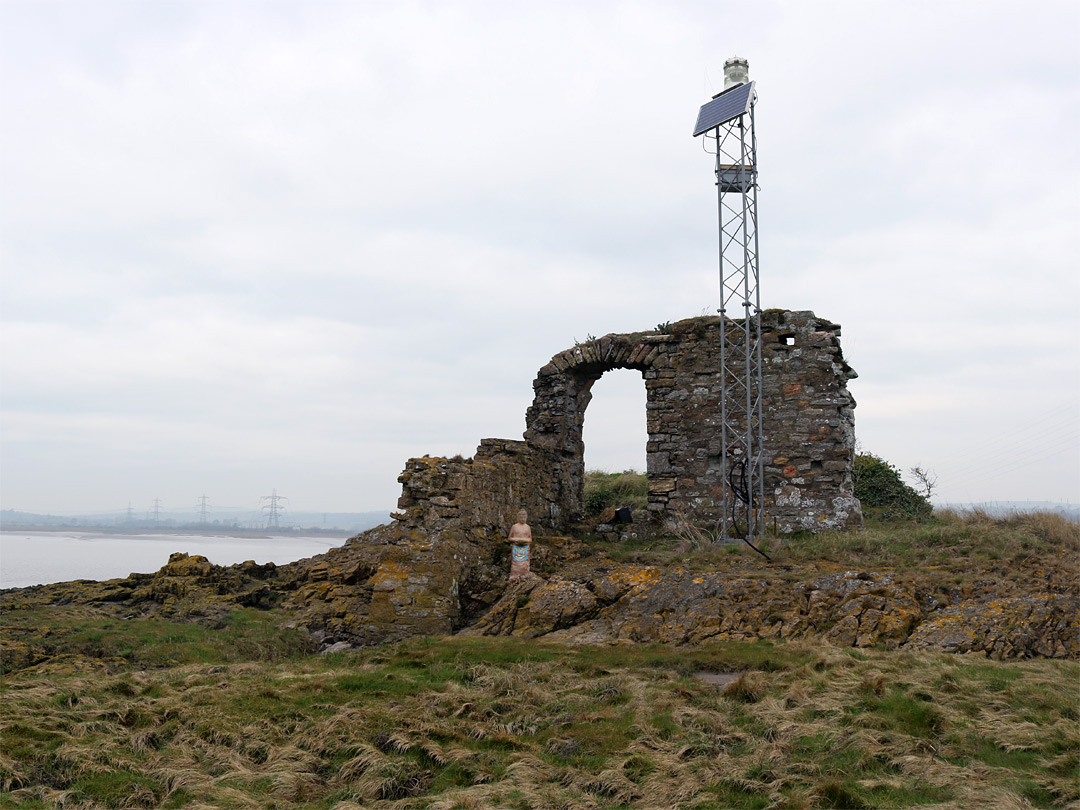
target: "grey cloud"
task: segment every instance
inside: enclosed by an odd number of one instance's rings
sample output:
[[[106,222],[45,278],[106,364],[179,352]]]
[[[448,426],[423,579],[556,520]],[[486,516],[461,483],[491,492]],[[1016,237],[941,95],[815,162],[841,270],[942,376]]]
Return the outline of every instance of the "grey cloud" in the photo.
[[[520,436],[534,373],[551,355],[592,333],[635,330],[709,310],[716,296],[715,202],[710,160],[688,133],[697,105],[718,89],[720,63],[733,52],[748,56],[760,89],[762,273],[766,305],[813,309],[844,324],[863,443],[904,467],[994,455],[987,439],[1026,415],[1032,395],[1075,403],[1076,387],[1050,369],[1076,367],[1075,328],[1076,182],[1077,64],[1068,35],[1079,14],[1070,3],[1037,2],[1019,19],[1009,5],[797,3],[558,4],[544,8],[482,2],[445,4],[289,3],[82,4],[43,1],[0,8],[0,94],[14,124],[0,130],[3,338],[4,430],[3,505],[27,509],[89,508],[155,497],[192,501],[201,490],[237,504],[271,486],[314,508],[361,510],[391,507],[403,459],[421,452],[470,452],[484,435]],[[587,417],[586,441],[602,466],[640,465],[640,381],[605,382]],[[1040,498],[1061,480],[1029,469],[955,492],[957,497]],[[1016,184],[1014,166],[1037,165]]]

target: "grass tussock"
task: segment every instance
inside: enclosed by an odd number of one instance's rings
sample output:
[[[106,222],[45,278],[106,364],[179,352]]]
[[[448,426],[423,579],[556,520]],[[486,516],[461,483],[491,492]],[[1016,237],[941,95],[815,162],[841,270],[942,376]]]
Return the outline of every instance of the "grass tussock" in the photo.
[[[1045,660],[999,663],[975,656],[837,650],[804,644],[724,643],[684,649],[655,646],[559,646],[510,638],[449,638],[414,640],[360,652],[259,662],[196,663],[95,675],[21,672],[4,679],[0,742],[0,807],[307,808],[591,808],[918,807],[1065,807],[1080,800],[1077,663]],[[693,676],[700,671],[741,673],[721,688]]]

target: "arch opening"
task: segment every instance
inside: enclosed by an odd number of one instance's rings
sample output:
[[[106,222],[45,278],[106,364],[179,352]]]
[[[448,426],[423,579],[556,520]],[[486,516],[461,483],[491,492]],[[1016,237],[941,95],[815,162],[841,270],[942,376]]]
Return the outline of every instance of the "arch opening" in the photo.
[[[632,470],[642,474],[646,472],[646,449],[648,440],[646,410],[646,390],[641,372],[633,369],[614,369],[606,372],[590,386],[589,399],[582,412],[583,426],[584,463],[586,472],[599,471],[614,473]]]
[[[595,377],[583,381],[582,392],[578,397],[579,419],[582,423],[581,437],[583,481],[582,501],[586,519],[594,518],[606,523],[613,520],[617,523],[633,521],[633,512],[647,507],[646,458],[648,442],[646,408],[647,393],[641,371],[616,367],[602,372]]]

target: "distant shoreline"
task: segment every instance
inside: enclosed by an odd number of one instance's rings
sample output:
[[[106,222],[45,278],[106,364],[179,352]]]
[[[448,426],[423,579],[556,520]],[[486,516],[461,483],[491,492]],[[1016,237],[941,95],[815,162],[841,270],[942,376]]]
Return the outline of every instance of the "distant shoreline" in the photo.
[[[131,573],[153,573],[167,565],[172,555],[177,552],[204,557],[213,565],[226,567],[252,560],[258,564],[282,565],[319,555],[348,542],[348,537],[307,534],[273,535],[261,530],[243,530],[229,534],[219,532],[198,534],[168,529],[159,533],[134,530],[122,532],[80,528],[51,531],[36,527],[13,529],[5,527],[0,534],[2,561],[0,568],[0,590],[79,580],[103,581],[127,577]]]
[[[268,533],[264,530],[248,530],[240,528],[218,528],[214,529],[202,528],[131,528],[92,526],[16,526],[2,525],[0,532],[45,533],[54,534],[59,531],[119,535],[157,535],[219,537],[231,537],[245,539],[270,539],[274,537],[300,537],[311,536],[349,538],[358,532],[342,529],[325,529],[281,530],[277,533]]]

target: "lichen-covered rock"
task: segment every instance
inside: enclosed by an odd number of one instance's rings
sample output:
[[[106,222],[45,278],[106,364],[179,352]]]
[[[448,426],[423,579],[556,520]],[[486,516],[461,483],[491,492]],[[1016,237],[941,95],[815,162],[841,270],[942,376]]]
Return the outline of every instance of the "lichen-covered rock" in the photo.
[[[40,646],[16,639],[4,637],[0,639],[0,672],[8,672],[26,668],[45,660],[48,656]]]
[[[158,571],[148,582],[132,591],[131,598],[135,601],[152,601],[162,603],[173,601],[192,595],[199,586],[211,582],[215,582],[220,578],[221,567],[212,565],[205,556],[177,552],[170,555],[169,562]]]
[[[573,626],[591,615],[599,603],[591,591],[582,584],[556,577],[547,582],[531,574],[510,584],[499,603],[475,625],[466,632],[472,635],[512,635],[530,638],[541,636],[560,628]]]
[[[317,634],[327,643],[341,641],[357,644],[381,643],[415,635],[454,633],[478,616],[489,613],[489,608],[502,597],[508,586],[507,544],[495,533],[467,532],[438,519],[434,529],[420,529],[401,521],[357,535],[344,546],[281,568],[282,607],[297,611],[297,625]],[[536,542],[538,569],[571,555],[576,544],[564,538],[540,538]]]
[[[274,606],[279,594],[268,582],[274,579],[277,567],[271,563],[260,565],[251,561],[227,567],[213,565],[203,556],[178,552],[171,555],[168,563],[155,573],[133,573],[123,578],[101,581],[82,580],[6,590],[3,595],[3,611],[12,613],[41,607],[90,606],[95,614],[116,616],[122,618],[157,616],[178,620],[214,624],[239,606],[267,608]]]
[[[995,659],[1040,656],[1055,658],[1075,658],[1080,656],[1080,621],[1076,600],[1053,594],[1043,594],[991,599],[968,599],[953,607],[943,609],[914,629],[906,645],[915,649],[936,649],[951,652],[982,652]]]
[[[532,591],[528,602],[518,614],[518,621],[515,626],[514,635],[533,637],[539,636],[560,628],[574,625],[591,615],[598,604],[597,599],[586,586],[575,582],[555,579]]]
[[[98,659],[48,657],[60,649],[48,627],[33,628],[18,619],[19,610],[68,608],[85,618],[158,616],[214,624],[237,606],[281,609],[286,626],[303,628],[326,649],[342,649],[421,635],[510,635],[595,643],[628,642],[695,644],[710,640],[815,638],[834,645],[978,652],[1001,659],[1032,656],[1080,658],[1080,587],[1076,552],[1066,549],[1055,559],[1027,564],[1030,570],[1008,572],[998,563],[973,564],[959,576],[956,568],[937,570],[849,569],[822,562],[785,565],[768,564],[739,555],[719,554],[707,559],[708,570],[614,561],[603,551],[568,537],[538,535],[534,547],[537,573],[509,584],[507,546],[501,534],[463,529],[447,517],[428,530],[400,521],[363,533],[321,555],[278,567],[250,562],[228,567],[213,566],[203,557],[177,553],[158,572],[102,582],[81,581],[3,591],[3,609],[7,618],[0,655],[3,670],[88,671],[102,664]]]
[[[395,524],[381,527],[354,537],[346,545],[282,568],[283,606],[296,611],[298,625],[324,634],[327,639],[365,645],[423,634],[448,634],[455,630],[460,618],[459,586],[466,566],[479,552],[457,533],[430,533]]]
[[[888,572],[836,571],[793,582],[789,573],[773,576],[733,576],[731,572],[696,572],[623,564],[610,569],[567,571],[562,576],[507,592],[491,613],[470,629],[469,633],[537,636],[593,643],[623,641],[695,644],[710,639],[749,640],[755,639],[817,637],[837,646],[934,648],[958,651],[982,651],[999,659],[1032,655],[1076,658],[1080,653],[1077,644],[1080,621],[1076,594],[966,601],[951,607],[932,599],[923,604],[912,586],[898,581]]]
[[[518,626],[518,612],[529,600],[529,594],[538,587],[545,584],[545,580],[532,572],[507,584],[501,596],[477,622],[461,631],[461,635],[472,636],[491,635],[489,636],[511,635]]]
[[[214,567],[204,555],[191,555],[181,552],[171,553],[168,563],[159,570],[159,577],[206,577],[214,571]]]
[[[806,622],[808,629],[821,632],[827,640],[840,646],[855,646],[866,647],[880,645],[895,647],[904,642],[924,613],[914,593],[907,587],[897,584],[890,575],[863,571],[846,571],[812,580],[801,587],[807,601]]]

